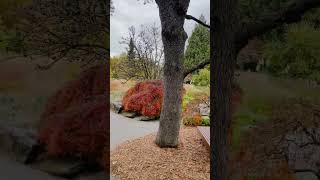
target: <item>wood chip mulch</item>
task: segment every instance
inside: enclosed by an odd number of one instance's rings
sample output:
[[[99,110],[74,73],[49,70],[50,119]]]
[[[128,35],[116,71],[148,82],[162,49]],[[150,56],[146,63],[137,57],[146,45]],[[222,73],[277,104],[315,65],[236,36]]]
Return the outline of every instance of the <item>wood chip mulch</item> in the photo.
[[[181,129],[180,134],[180,143],[178,148],[159,148],[154,142],[156,134],[151,134],[141,138],[126,142],[120,145],[114,150],[111,153],[111,170],[112,174],[122,180],[160,180],[169,179],[173,180],[178,179],[189,180],[187,179],[200,180],[206,180],[210,179],[210,160],[209,149],[208,149],[196,128],[191,127]]]

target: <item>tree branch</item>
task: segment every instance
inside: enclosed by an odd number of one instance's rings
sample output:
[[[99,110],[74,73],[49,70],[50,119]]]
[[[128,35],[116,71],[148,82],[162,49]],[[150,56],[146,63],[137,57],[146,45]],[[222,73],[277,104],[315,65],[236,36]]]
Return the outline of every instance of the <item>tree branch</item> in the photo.
[[[201,69],[205,67],[206,65],[210,64],[210,59],[207,59],[195,66],[184,70],[183,75],[185,77],[189,74],[199,69]]]
[[[309,10],[320,6],[320,0],[296,0],[296,1],[283,10],[278,11],[271,13],[268,15],[260,19],[259,22],[256,22],[245,24],[240,25],[240,30],[236,35],[236,49],[238,53],[242,48],[246,46],[249,40],[256,36],[262,35],[263,34],[279,26],[280,25],[287,23],[287,24],[297,22],[301,20],[301,16],[307,11]]]
[[[246,24],[241,24],[239,29],[241,30],[236,33],[236,52],[239,52],[242,48],[246,46],[249,40],[255,37],[263,34],[283,24],[288,23],[286,24],[297,22],[301,19],[302,15],[309,10],[320,6],[320,0],[296,0],[296,1],[283,10],[278,10],[264,17],[260,18],[259,22],[254,22]],[[207,60],[189,69],[185,70],[184,77],[193,72],[204,67],[211,62]],[[197,19],[189,15],[187,15],[190,19],[197,20]]]
[[[191,15],[187,15],[184,17],[188,20],[193,20],[198,23],[210,29],[210,25],[208,25],[200,20],[196,18]]]

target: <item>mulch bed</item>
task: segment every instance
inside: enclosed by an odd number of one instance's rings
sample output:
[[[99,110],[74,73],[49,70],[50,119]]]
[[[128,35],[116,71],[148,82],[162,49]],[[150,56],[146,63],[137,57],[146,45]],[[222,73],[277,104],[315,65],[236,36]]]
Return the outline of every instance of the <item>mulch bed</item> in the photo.
[[[152,180],[173,179],[196,179],[200,180],[205,179],[210,179],[210,159],[209,150],[204,143],[197,129],[193,127],[189,127],[181,129],[180,134],[180,143],[178,148],[159,148],[154,142],[156,134],[151,134],[141,138],[126,142],[118,146],[115,150],[111,152],[111,170],[113,175],[118,177],[122,180],[138,180],[136,179],[147,180],[154,179]]]

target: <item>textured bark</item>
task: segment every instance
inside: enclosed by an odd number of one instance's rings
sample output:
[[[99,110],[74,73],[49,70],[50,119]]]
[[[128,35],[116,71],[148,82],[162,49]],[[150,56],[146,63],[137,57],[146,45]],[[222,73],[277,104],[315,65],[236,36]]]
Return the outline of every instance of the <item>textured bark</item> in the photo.
[[[178,147],[178,140],[180,125],[181,106],[183,82],[183,64],[184,48],[187,37],[187,35],[183,27],[187,10],[189,5],[189,0],[155,0],[159,8],[159,12],[162,29],[162,39],[164,47],[164,55],[165,59],[163,80],[164,84],[164,95],[159,128],[156,140],[156,144],[161,147]]]
[[[228,171],[227,164],[228,160],[227,147],[227,143],[228,131],[231,123],[231,95],[233,75],[236,62],[236,58],[235,43],[234,44],[236,27],[235,14],[236,4],[237,0],[216,0],[211,3],[211,23],[214,27],[211,31],[211,47],[213,50],[211,56],[211,64],[210,69],[211,73],[210,78],[210,92],[211,96],[210,100],[211,122],[210,132],[212,137],[210,141],[212,145],[211,152],[211,179],[224,180],[228,180]]]

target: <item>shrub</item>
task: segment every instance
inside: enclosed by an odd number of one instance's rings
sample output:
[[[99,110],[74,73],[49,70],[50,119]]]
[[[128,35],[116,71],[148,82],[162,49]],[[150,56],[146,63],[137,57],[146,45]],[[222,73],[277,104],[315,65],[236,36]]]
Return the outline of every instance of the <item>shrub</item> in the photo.
[[[205,68],[206,69],[201,69],[198,74],[197,74],[193,76],[193,81],[194,85],[199,86],[209,86],[210,84],[210,72],[209,70]]]
[[[206,117],[202,119],[202,123],[200,123],[204,126],[210,126],[210,121],[209,117]]]
[[[140,82],[133,87],[127,91],[122,101],[123,106],[125,111],[134,112],[135,112],[142,115],[152,117],[157,117],[160,115],[162,103],[163,93],[163,88],[162,81],[158,80],[150,80],[146,81]]]
[[[106,86],[108,78],[106,77],[107,70],[104,65],[91,68],[81,74],[79,78],[70,82],[64,87],[60,89],[48,100],[44,111],[41,116],[41,120],[38,135],[38,139],[41,145],[43,145],[47,152],[47,156],[75,156],[89,162],[98,162],[101,158],[103,149],[108,139],[107,132],[109,124],[107,120],[108,114],[107,112],[108,104],[106,95],[108,91]]]
[[[187,126],[200,126],[202,123],[202,118],[200,114],[198,113],[194,113],[191,117],[187,117],[183,119],[183,124]]]
[[[269,71],[277,75],[282,76],[287,76],[293,78],[300,78],[309,79],[317,81],[318,79],[317,72],[319,72],[319,66],[320,68],[319,60],[320,52],[319,54],[320,42],[320,31],[316,28],[311,23],[307,22],[302,22],[300,23],[291,25],[287,27],[283,40],[279,38],[268,40],[264,52],[264,56],[268,63],[268,67]]]
[[[102,152],[108,138],[107,131],[109,122],[107,120],[107,102],[105,101],[106,97],[99,96],[91,100],[69,108],[63,112],[49,116],[45,119],[43,119],[43,123],[41,124],[38,137],[40,144],[44,145],[48,156],[75,156],[89,162],[98,162],[102,156]]]

